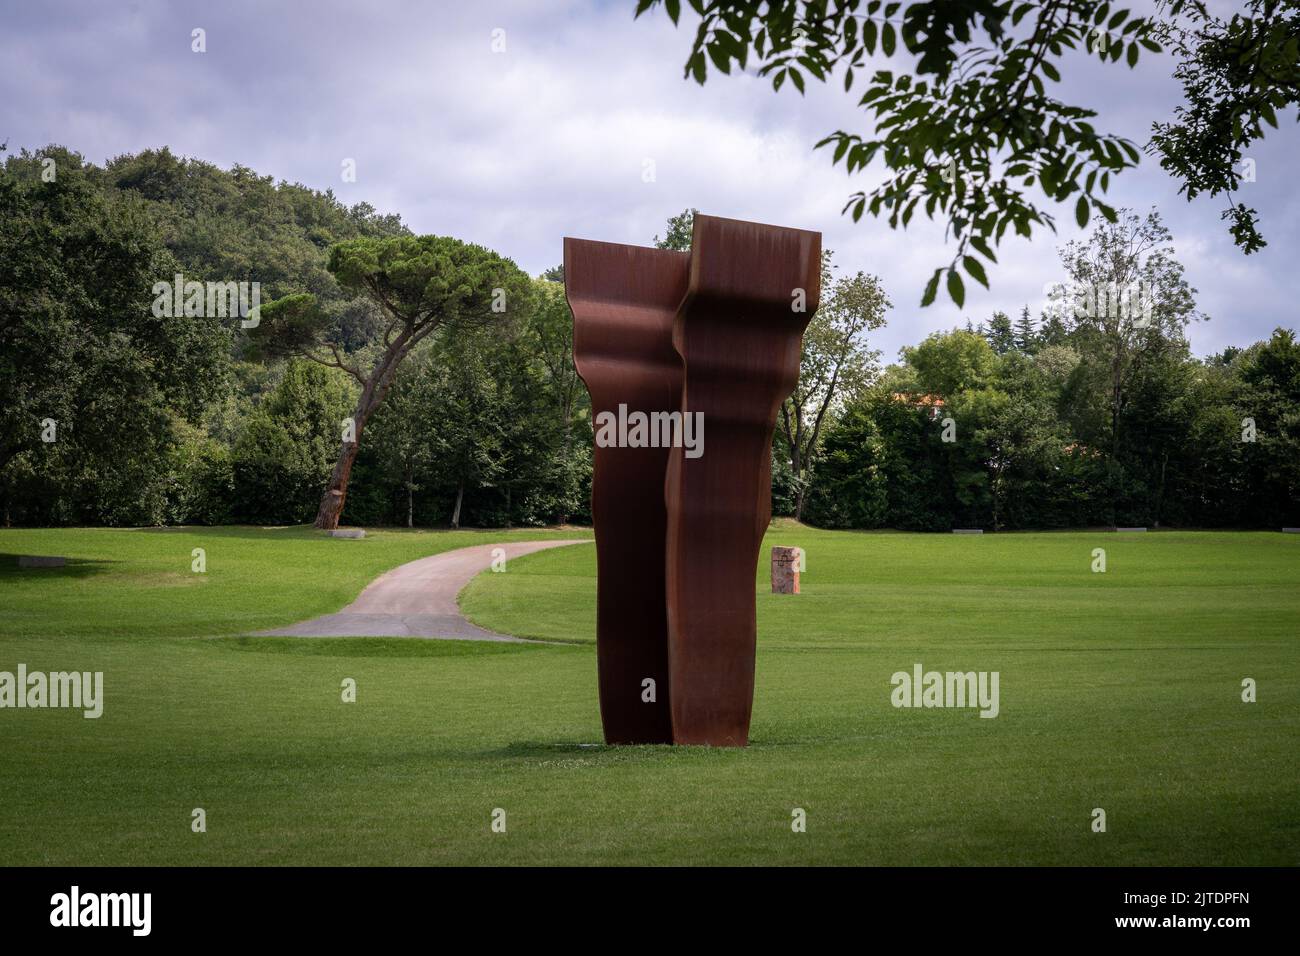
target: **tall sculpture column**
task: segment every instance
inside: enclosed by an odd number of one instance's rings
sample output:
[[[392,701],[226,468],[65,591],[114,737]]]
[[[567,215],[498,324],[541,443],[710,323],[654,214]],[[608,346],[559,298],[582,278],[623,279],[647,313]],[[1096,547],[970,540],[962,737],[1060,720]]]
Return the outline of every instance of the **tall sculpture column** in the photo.
[[[664,487],[669,448],[598,446],[594,450],[592,505],[598,564],[597,621],[597,658],[600,710],[607,744],[673,743],[670,709],[665,584],[666,517]],[[670,412],[679,410],[683,367],[672,341],[673,316],[687,289],[687,253],[568,238],[564,239],[564,267],[567,298],[574,317],[573,359],[591,397],[593,418],[604,411],[618,416],[620,404],[629,412]],[[653,701],[645,682],[653,679]]]
[[[685,377],[679,407],[687,414],[703,413],[705,453],[694,459],[673,448],[666,478],[668,647],[673,737],[676,743],[740,746],[747,744],[753,697],[756,632],[755,577],[762,536],[770,520],[770,454],[777,411],[798,380],[802,335],[819,302],[821,245],[820,233],[695,215],[688,290],[674,320],[673,343],[685,362]]]
[[[674,743],[744,746],[747,742],[754,686],[756,569],[762,538],[770,519],[771,445],[777,411],[798,380],[802,336],[820,295],[820,233],[696,215],[691,254],[565,238],[565,281],[574,321],[574,362],[590,393],[594,419],[612,415],[621,423],[617,442],[596,441],[592,501],[598,561],[597,653],[601,714],[607,743]],[[635,415],[677,421],[676,444],[646,440],[621,427]],[[662,437],[665,431],[652,424],[648,433]]]

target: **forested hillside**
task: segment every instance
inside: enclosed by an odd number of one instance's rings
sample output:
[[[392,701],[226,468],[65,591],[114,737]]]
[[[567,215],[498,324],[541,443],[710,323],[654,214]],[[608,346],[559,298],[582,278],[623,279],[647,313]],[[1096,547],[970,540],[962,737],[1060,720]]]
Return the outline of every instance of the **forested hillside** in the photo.
[[[330,250],[353,240],[410,236],[399,216],[237,167],[227,170],[160,150],[119,157],[99,168],[60,146],[8,155],[0,176],[0,504],[5,524],[285,524],[311,521],[340,450],[341,432],[358,396],[359,380],[334,365],[363,366],[383,351],[386,317],[373,296],[349,293],[330,270]],[[1061,249],[1061,278],[1085,286],[1137,280],[1153,291],[1154,308],[1139,324],[1059,300],[1012,320],[1003,313],[927,338],[883,368],[869,334],[887,320],[889,278],[827,269],[822,309],[807,335],[800,388],[783,410],[773,454],[774,511],[828,527],[948,530],[953,527],[1036,528],[1107,525],[1275,527],[1300,523],[1300,346],[1290,330],[1201,360],[1190,354],[1184,329],[1202,317],[1170,236],[1155,213],[1096,224],[1090,240]],[[404,358],[360,445],[343,516],[344,524],[497,525],[587,521],[592,435],[587,395],[572,366],[570,318],[558,269],[530,281],[504,321],[466,334],[436,332]],[[179,274],[188,282],[259,282],[262,303],[309,294],[334,333],[330,362],[276,358],[261,330],[230,316],[159,314],[154,286]],[[689,244],[690,210],[669,220],[665,247]],[[1124,259],[1115,250],[1136,240],[1143,253]]]

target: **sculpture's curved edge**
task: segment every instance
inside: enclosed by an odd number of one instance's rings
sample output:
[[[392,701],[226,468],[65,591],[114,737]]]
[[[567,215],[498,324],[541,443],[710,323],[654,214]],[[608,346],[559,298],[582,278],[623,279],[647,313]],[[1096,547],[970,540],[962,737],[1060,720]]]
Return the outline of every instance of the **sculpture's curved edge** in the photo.
[[[666,516],[662,491],[669,449],[598,447],[593,450],[592,514],[597,546],[597,660],[600,709],[607,744],[672,743],[665,587]],[[574,317],[574,360],[591,397],[593,417],[605,411],[617,414],[619,403],[644,412],[678,410],[682,377],[681,358],[671,346],[671,324],[688,279],[688,258],[685,253],[568,238],[564,239],[565,291]],[[654,700],[646,701],[645,679],[654,680]]]
[[[813,231],[699,214],[694,217],[689,282],[684,306],[690,299],[711,297],[735,303],[747,302],[761,308],[768,307],[780,314],[801,314],[810,319],[819,306],[821,287],[821,233]],[[791,308],[797,288],[804,292],[800,313]]]
[[[754,583],[760,545],[770,514],[770,455],[777,410],[797,382],[801,337],[820,297],[820,233],[696,215],[689,288],[674,321],[673,342],[686,364],[681,408],[704,416],[705,454],[693,460],[674,448],[665,487],[668,521],[667,562],[668,636],[673,735],[676,743],[745,746],[752,713],[756,627]]]

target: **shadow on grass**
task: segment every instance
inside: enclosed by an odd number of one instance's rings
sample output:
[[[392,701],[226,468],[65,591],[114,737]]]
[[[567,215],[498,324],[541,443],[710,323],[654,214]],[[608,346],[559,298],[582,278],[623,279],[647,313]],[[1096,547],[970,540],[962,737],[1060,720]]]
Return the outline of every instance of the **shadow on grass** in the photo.
[[[206,536],[216,538],[265,540],[273,538],[283,540],[337,540],[355,545],[357,539],[332,539],[328,532],[306,525],[277,526],[237,525],[208,526],[185,525],[126,529],[121,530],[151,535],[171,535]],[[467,545],[487,543],[478,539],[488,536],[516,536],[520,540],[574,537],[592,537],[591,529],[578,527],[459,528],[431,527],[409,528],[393,526],[366,526],[367,535],[379,534],[389,536],[417,537],[423,535],[463,536]],[[344,529],[358,526],[342,525]]]
[[[109,571],[112,565],[122,563],[115,561],[83,559],[66,557],[67,563],[61,567],[37,567],[25,568],[19,566],[19,558],[27,555],[0,553],[0,580],[27,579],[78,579]]]
[[[324,657],[361,658],[459,658],[532,653],[551,645],[487,641],[472,641],[445,639],[361,637],[356,638],[310,637],[274,637],[240,636],[209,638],[208,643],[225,651]]]
[[[558,755],[589,756],[617,752],[623,748],[607,745],[600,741],[583,742],[561,741],[517,741],[489,752],[491,756],[506,757],[554,757]],[[665,749],[659,748],[645,747],[646,750]]]
[[[229,525],[217,526],[171,526],[123,529],[132,533],[163,536],[196,536],[220,539],[281,540],[331,540],[327,532],[318,530],[309,525],[282,526]]]
[[[484,760],[495,761],[509,759],[525,761],[543,766],[554,763],[607,764],[673,756],[681,749],[667,745],[606,745],[596,733],[590,741],[514,741],[503,747],[472,753],[473,757]]]
[[[767,749],[770,744],[760,743],[745,748],[658,744],[652,745],[608,745],[602,742],[597,732],[590,741],[516,741],[499,748],[473,753],[474,758],[486,760],[514,759],[535,762],[539,765],[606,765],[618,763],[636,763],[648,761],[703,762],[716,765],[721,762],[744,761],[756,752]]]

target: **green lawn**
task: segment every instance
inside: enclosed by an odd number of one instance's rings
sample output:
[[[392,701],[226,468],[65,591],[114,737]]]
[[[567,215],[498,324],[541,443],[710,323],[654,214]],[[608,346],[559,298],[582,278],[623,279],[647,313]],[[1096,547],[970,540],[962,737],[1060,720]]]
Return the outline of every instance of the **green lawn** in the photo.
[[[383,569],[448,548],[507,539],[576,536],[572,533],[373,532],[363,541],[331,540],[307,529],[0,530],[0,554],[63,554],[77,559],[65,570],[20,570],[0,556],[0,670],[103,670],[105,716],[92,721],[71,710],[0,710],[0,860],[7,864],[398,863],[1296,864],[1300,859],[1300,535],[1205,533],[937,536],[822,532],[790,525],[774,529],[765,543],[803,545],[809,558],[801,596],[770,596],[758,574],[759,660],[751,746],[743,750],[601,747],[594,660],[594,549],[558,549],[510,561],[508,573],[480,575],[461,600],[480,625],[575,644],[528,646],[409,640],[249,638],[239,635],[339,609]],[[928,669],[1000,672],[1000,717],[981,720],[973,710],[892,708],[889,677],[919,661]],[[1094,547],[1107,549],[1108,573],[1090,573]],[[1258,681],[1258,703],[1241,702],[1242,677]],[[207,574],[190,572],[192,548],[207,550]],[[206,809],[208,833],[190,832],[192,808]],[[808,811],[807,833],[790,832],[793,807]],[[340,701],[340,681],[357,680],[358,703]],[[1092,808],[1106,809],[1108,832],[1090,831]],[[508,833],[491,833],[490,814],[506,809]]]

